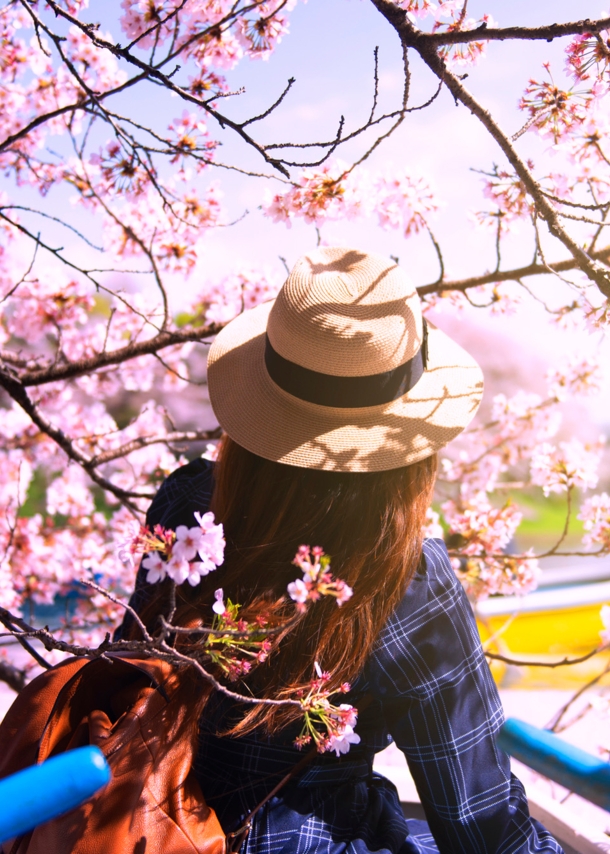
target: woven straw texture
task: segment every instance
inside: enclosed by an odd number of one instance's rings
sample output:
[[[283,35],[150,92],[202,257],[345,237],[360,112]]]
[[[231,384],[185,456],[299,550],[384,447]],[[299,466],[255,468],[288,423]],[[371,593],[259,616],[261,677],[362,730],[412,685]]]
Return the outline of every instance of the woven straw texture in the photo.
[[[476,361],[448,336],[429,324],[428,367],[420,380],[405,396],[384,405],[354,408],[333,408],[303,401],[281,389],[269,378],[264,359],[266,332],[274,348],[285,358],[311,370],[338,376],[365,376],[391,370],[411,358],[420,349],[422,322],[419,299],[405,273],[390,260],[351,249],[321,247],[299,260],[275,302],[267,303],[237,316],[217,337],[209,353],[208,378],[211,403],[221,426],[237,443],[262,457],[301,467],[341,471],[381,471],[407,465],[436,452],[462,431],[476,413],[483,391],[482,373]]]

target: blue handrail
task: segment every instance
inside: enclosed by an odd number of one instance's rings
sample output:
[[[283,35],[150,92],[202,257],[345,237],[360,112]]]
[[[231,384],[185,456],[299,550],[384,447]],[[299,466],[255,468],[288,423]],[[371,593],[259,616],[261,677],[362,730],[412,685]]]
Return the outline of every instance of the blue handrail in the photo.
[[[111,772],[103,754],[97,747],[88,746],[66,752],[37,765],[27,768],[0,781],[0,843],[24,833],[80,805],[109,781]]]
[[[541,774],[610,812],[610,764],[566,742],[550,731],[538,728],[516,718],[509,718],[501,729],[498,739],[498,744],[503,750]]]

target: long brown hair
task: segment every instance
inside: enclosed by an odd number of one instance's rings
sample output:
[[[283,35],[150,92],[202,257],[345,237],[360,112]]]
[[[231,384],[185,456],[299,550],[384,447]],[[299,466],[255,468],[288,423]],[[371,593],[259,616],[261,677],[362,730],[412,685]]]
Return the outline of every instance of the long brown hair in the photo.
[[[296,689],[307,686],[314,674],[314,661],[332,674],[330,688],[353,680],[362,669],[381,629],[404,594],[420,560],[425,514],[431,501],[437,465],[436,455],[405,467],[373,473],[343,473],[295,467],[266,460],[242,448],[225,435],[221,443],[211,507],[218,522],[223,522],[227,544],[224,565],[194,588],[184,585],[179,588],[176,620],[187,626],[209,619],[215,588],[222,587],[231,600],[248,608],[273,607],[300,572],[291,563],[300,544],[320,545],[331,558],[331,572],[353,588],[353,597],[340,608],[331,598],[312,604],[302,621],[287,635],[265,664],[259,665],[249,683],[260,696],[279,698],[293,696]],[[262,725],[269,733],[279,730],[298,714],[293,708],[261,706],[250,707],[242,721],[232,732],[243,732]]]

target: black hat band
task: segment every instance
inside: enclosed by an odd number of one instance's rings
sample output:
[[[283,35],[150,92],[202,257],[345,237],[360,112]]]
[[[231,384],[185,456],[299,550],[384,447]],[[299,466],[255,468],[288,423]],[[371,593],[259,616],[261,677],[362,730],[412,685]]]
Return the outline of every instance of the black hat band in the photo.
[[[401,397],[414,388],[426,369],[428,358],[428,331],[426,319],[423,317],[423,338],[421,347],[410,360],[389,371],[377,374],[364,376],[339,376],[326,374],[305,368],[284,358],[274,350],[268,337],[266,337],[265,364],[270,377],[282,389],[295,397],[308,402],[328,407],[347,408],[361,408],[386,404]]]

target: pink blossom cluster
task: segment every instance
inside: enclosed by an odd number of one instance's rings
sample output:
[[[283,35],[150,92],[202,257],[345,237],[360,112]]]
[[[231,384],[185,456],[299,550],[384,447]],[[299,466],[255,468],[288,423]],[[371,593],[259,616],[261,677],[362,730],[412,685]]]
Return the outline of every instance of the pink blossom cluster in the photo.
[[[466,499],[462,497],[459,501],[447,500],[442,506],[445,521],[452,539],[457,539],[456,548],[451,551],[454,569],[470,597],[475,601],[496,594],[523,594],[535,588],[538,582],[540,571],[539,563],[531,550],[519,555],[504,554],[513,539],[523,515],[518,507],[510,500],[500,507],[495,507],[484,493],[480,492]]]
[[[564,171],[552,171],[538,178],[543,190],[551,197],[565,199],[567,203],[581,202],[583,190],[599,205],[610,200],[610,172],[603,144],[608,133],[607,120],[600,117],[604,114],[589,105],[587,113],[567,131],[558,134],[551,149],[552,155],[564,155],[575,168],[566,167]],[[491,173],[484,173],[483,195],[493,203],[492,209],[476,211],[473,218],[478,224],[491,229],[503,236],[509,232],[517,229],[519,222],[531,221],[534,213],[534,207],[521,180],[513,172],[495,167]],[[529,160],[527,166],[533,173],[536,165]],[[538,126],[533,120],[527,127],[536,130]]]
[[[287,191],[273,194],[269,190],[265,191],[262,208],[264,213],[274,222],[283,222],[290,228],[294,218],[300,217],[310,224],[320,225],[325,221],[354,217],[359,207],[359,199],[352,182],[346,178],[344,164],[327,162],[317,169],[305,169],[297,180]]]
[[[214,616],[210,632],[206,634],[203,644],[210,659],[230,681],[236,681],[247,675],[255,665],[266,661],[273,648],[274,636],[266,632],[268,621],[264,613],[259,613],[252,622],[246,621],[240,614],[241,606],[225,600],[223,588],[219,588],[215,591],[212,609]]]
[[[493,506],[484,492],[479,492],[468,499],[457,502],[450,500],[443,503],[442,508],[445,519],[452,532],[459,534],[463,542],[460,548],[460,553],[466,555],[500,554],[512,539],[522,519],[522,514],[518,507],[510,501],[498,508]]]
[[[399,230],[406,237],[416,234],[425,227],[429,216],[438,210],[438,203],[428,182],[424,178],[411,176],[405,169],[390,176],[381,176],[374,180],[372,202],[381,227],[388,230]]]
[[[556,408],[536,394],[523,391],[519,391],[510,398],[503,394],[495,395],[492,404],[492,419],[495,427],[492,440],[493,444],[501,449],[506,462],[512,464],[523,458],[538,444],[547,441],[557,433],[561,422],[561,416]]]
[[[495,167],[492,173],[485,176],[484,180],[483,195],[494,204],[494,208],[490,211],[480,211],[475,214],[475,218],[480,224],[490,226],[497,232],[498,228],[502,234],[509,231],[515,222],[524,219],[530,219],[533,211],[533,203],[523,183],[513,172]],[[528,166],[533,169],[533,164],[529,161]]]
[[[129,546],[130,555],[145,553],[141,564],[147,571],[147,582],[153,584],[164,580],[169,577],[178,585],[188,581],[191,586],[196,586],[202,578],[221,565],[224,559],[225,543],[222,524],[215,524],[213,512],[201,513],[195,512],[196,526],[188,527],[182,524],[173,531],[156,524],[152,532],[146,527],[141,528]]]
[[[105,221],[103,249],[120,261],[143,256],[158,272],[191,273],[203,251],[205,232],[217,225],[220,217],[220,192],[216,184],[202,189],[192,182],[192,171],[201,172],[212,161],[217,142],[210,138],[202,110],[187,110],[171,122],[164,136],[156,131],[149,153],[111,122],[107,124],[114,136],[89,156],[86,147],[78,148],[77,137],[84,132],[84,142],[88,142],[87,113],[78,107],[85,102],[91,89],[99,98],[121,88],[128,78],[115,53],[101,42],[114,43],[110,35],[96,30],[89,33],[75,25],[69,27],[63,47],[68,62],[62,62],[41,32],[34,32],[32,19],[20,4],[9,4],[0,11],[0,35],[4,47],[0,65],[0,128],[3,138],[10,137],[32,122],[30,131],[0,156],[0,167],[11,171],[19,183],[30,183],[46,195],[54,185],[69,185],[77,192],[74,200]],[[244,56],[267,59],[288,28],[288,15],[297,0],[268,0],[238,7],[225,0],[123,0],[121,25],[131,43],[130,51],[159,51],[165,44],[180,62],[193,61],[197,69],[188,86],[193,95],[209,100],[228,89],[225,79],[213,69],[230,69]],[[76,151],[75,157],[47,157],[43,147],[49,134],[71,135]],[[168,179],[156,162],[161,155],[179,169]],[[73,1],[68,5],[76,12],[87,3]],[[1,231],[13,231],[4,220],[0,226]],[[35,120],[43,113],[49,116],[43,123]]]
[[[391,173],[374,176],[360,169],[357,174],[347,172],[346,165],[334,160],[316,169],[306,169],[288,191],[271,194],[268,190],[262,207],[265,214],[275,222],[284,222],[289,228],[295,218],[303,218],[305,222],[319,226],[328,221],[359,218],[376,215],[380,226],[389,230],[400,230],[405,237],[416,234],[426,226],[427,218],[437,211],[439,205],[429,184],[424,178],[415,176],[405,169],[397,170]]]
[[[133,571],[123,566],[109,544],[114,536],[123,537],[133,517],[124,507],[112,507],[113,495],[106,492],[103,513],[98,511],[99,493],[81,466],[68,462],[64,453],[54,441],[40,431],[17,404],[0,409],[0,427],[4,436],[0,454],[0,553],[3,557],[0,573],[0,592],[3,606],[19,610],[25,601],[49,604],[59,595],[75,595],[76,611],[68,623],[75,628],[90,619],[96,625],[112,626],[120,616],[117,606],[97,598],[78,585],[81,580],[95,580],[115,594],[124,595],[133,586]],[[100,470],[117,487],[147,491],[177,466],[177,458],[160,439],[171,427],[162,408],[156,404],[145,405],[137,418],[121,432],[101,401],[81,402],[76,385],[54,383],[32,391],[31,395],[48,421],[74,441],[75,447],[87,455],[110,453],[111,459]],[[35,512],[23,510],[32,490],[42,493]],[[39,304],[34,300],[31,316],[34,325],[39,316],[33,309]],[[149,501],[138,499],[143,510]],[[149,436],[154,443],[145,444]],[[130,454],[129,441],[134,443]]]
[[[541,136],[551,136],[555,144],[563,136],[569,133],[584,122],[591,97],[591,93],[586,94],[572,89],[565,90],[556,85],[551,74],[549,63],[545,63],[544,67],[549,79],[540,81],[531,79],[520,102],[520,108],[529,113],[532,124]]]
[[[204,238],[207,230],[218,224],[221,210],[220,203],[221,193],[217,184],[211,184],[203,191],[198,191],[193,188],[185,189],[176,186],[176,182],[165,182],[160,193],[158,187],[147,183],[146,188],[131,199],[127,198],[108,215],[103,216],[107,251],[113,254],[118,261],[130,258],[140,258],[152,255],[157,266],[163,272],[191,274],[204,247]],[[84,203],[89,204],[89,200],[82,196]],[[95,200],[91,202],[94,209],[97,205]]]
[[[512,492],[526,486],[541,486],[545,495],[577,488],[585,490],[595,487],[598,477],[597,471],[604,440],[587,445],[576,438],[553,445],[550,441],[558,429],[561,419],[558,407],[561,396],[554,392],[546,401],[536,395],[519,392],[511,398],[497,394],[492,403],[492,420],[485,425],[473,428],[465,441],[456,444],[441,460],[440,483],[455,484],[454,497],[441,504],[442,520],[436,510],[431,512],[426,532],[428,536],[445,536],[451,542],[454,567],[468,592],[474,599],[497,593],[523,593],[535,586],[539,571],[538,562],[531,550],[515,554],[508,554],[522,518],[522,512],[512,500],[498,504],[490,494],[503,487],[503,480],[518,471],[522,478],[529,467],[530,479],[509,482]],[[551,376],[554,383],[564,376],[568,395],[576,393],[583,382],[588,390],[590,382],[589,373],[596,366],[581,357],[568,359],[566,367],[554,369]],[[599,545],[608,548],[603,537],[605,498],[595,496],[583,505],[582,516]],[[585,544],[593,544],[590,532]]]
[[[425,538],[429,538],[444,539],[444,534],[443,528],[440,522],[440,514],[430,506],[427,510],[425,522],[423,528],[423,534]]]
[[[126,76],[112,53],[95,46],[90,38],[76,26],[70,27],[64,45],[65,54],[72,67],[62,63],[57,67],[53,66],[49,44],[43,36],[39,40],[34,33],[31,18],[19,4],[6,4],[0,12],[0,35],[3,46],[3,56],[0,66],[0,132],[3,138],[12,136],[27,126],[41,114],[49,114],[48,120],[32,127],[28,134],[0,155],[0,166],[15,170],[17,179],[44,188],[61,176],[61,169],[49,165],[39,168],[37,154],[50,134],[61,134],[70,129],[72,133],[78,133],[84,113],[77,109],[85,94],[83,86],[98,92],[114,89],[124,83]],[[61,113],[62,108],[74,105],[75,113]]]
[[[597,394],[601,391],[604,376],[602,367],[599,360],[590,355],[582,356],[577,354],[570,357],[561,365],[550,368],[547,373],[547,379],[549,383],[549,393],[558,400],[562,401],[573,395],[591,396]]]
[[[319,546],[311,548],[303,544],[299,549],[293,561],[296,566],[300,568],[303,574],[303,578],[290,583],[287,588],[289,596],[296,604],[298,610],[304,612],[307,601],[317,601],[323,596],[329,595],[337,599],[337,605],[341,606],[351,598],[353,591],[345,582],[339,579],[334,579],[330,571],[330,560]]]
[[[541,570],[538,559],[534,556],[531,548],[524,555],[514,556],[509,555],[496,557],[487,556],[466,558],[457,565],[456,560],[456,572],[469,597],[475,602],[496,594],[511,595],[524,595],[536,588],[540,580]]]
[[[496,489],[502,475],[522,461],[529,460],[535,448],[552,438],[560,427],[561,416],[556,407],[557,400],[543,400],[539,395],[519,391],[510,398],[503,394],[496,395],[492,401],[491,422],[467,435],[468,442],[456,445],[451,454],[441,458],[441,471],[443,479],[460,485],[460,496],[466,500],[482,492],[491,493]]]
[[[181,116],[170,123],[169,128],[169,140],[176,152],[170,160],[171,163],[178,163],[185,157],[196,152],[203,152],[207,154],[204,163],[209,159],[217,143],[208,139],[209,134],[206,124],[201,117],[192,111],[184,110]]]
[[[466,12],[467,4],[462,0],[438,0],[438,3],[427,0],[393,0],[396,4],[405,10],[410,21],[415,24],[420,20],[429,17],[434,19],[432,32],[443,31],[449,32],[469,30],[496,25],[489,14],[485,14],[478,20],[467,16]],[[484,41],[476,41],[451,46],[442,46],[440,50],[441,54],[449,64],[457,67],[476,64],[478,60],[484,56],[486,44]]]
[[[288,18],[279,11],[281,0],[274,0],[274,2],[264,2],[259,4],[255,15],[249,18],[241,17],[236,32],[237,40],[250,58],[260,58],[264,60],[268,60],[274,48],[288,32]],[[296,4],[296,0],[293,1],[282,8],[287,11]]]
[[[327,687],[332,675],[322,670],[316,662],[317,677],[311,680],[308,690],[301,692],[300,701],[304,716],[304,724],[301,732],[294,742],[299,749],[313,743],[320,753],[334,751],[337,756],[348,752],[352,744],[360,743],[360,737],[354,730],[357,723],[357,709],[349,704],[342,703],[338,705],[331,703],[329,698],[334,692]],[[345,682],[339,690],[343,693],[350,692],[351,686]]]
[[[597,486],[599,460],[603,439],[594,446],[587,445],[576,438],[562,442],[557,447],[547,442],[537,446],[532,453],[530,470],[532,482],[542,487],[543,491],[546,496],[553,492],[560,493],[572,488],[589,489]]]
[[[583,539],[584,545],[588,547],[599,546],[606,550],[610,551],[610,497],[606,492],[591,496],[582,503],[578,517],[582,521],[585,532]]]
[[[206,323],[223,324],[229,321],[243,311],[253,308],[262,303],[275,298],[281,285],[281,281],[271,273],[261,270],[242,268],[238,272],[225,276],[218,282],[209,284],[196,298],[192,312],[196,317],[203,316]]]
[[[607,82],[610,69],[610,49],[608,45],[610,36],[609,31],[602,31],[596,34],[588,33],[577,34],[566,48],[566,69],[578,81],[585,81],[590,80],[592,76],[599,81]]]
[[[132,582],[132,574],[123,572],[121,567],[113,559],[113,551],[109,543],[109,536],[112,532],[113,524],[109,525],[103,514],[95,512],[86,517],[70,518],[68,522],[57,521],[52,517],[41,514],[13,519],[8,531],[2,526],[3,545],[9,547],[5,553],[10,572],[0,585],[3,606],[19,610],[26,599],[41,604],[52,604],[56,596],[75,592],[79,580],[96,579],[110,590],[127,590]],[[95,623],[116,620],[120,610],[108,601],[102,606],[101,602],[94,602]],[[80,622],[91,609],[92,600],[80,589],[75,622]]]
[[[287,13],[295,6],[296,0],[285,3],[280,0],[267,0],[248,5],[235,14],[235,4],[225,0],[190,0],[186,3],[181,0],[122,0],[123,15],[121,25],[126,35],[142,50],[158,47],[172,39],[184,55],[201,67],[232,68],[244,54],[252,58],[267,58],[281,39],[288,31]]]
[[[466,43],[443,47],[440,52],[449,66],[458,68],[474,65],[485,56],[487,43],[483,41],[471,41]],[[445,25],[439,22],[434,26],[434,31],[464,31],[498,26],[490,14],[484,14],[478,19],[465,16],[463,12],[466,5],[459,3],[459,10],[451,9],[451,21]],[[446,2],[444,6],[450,5]]]
[[[567,59],[566,68],[573,81],[571,88],[563,88],[554,82],[549,63],[543,65],[547,79],[541,81],[531,79],[525,91],[519,107],[529,113],[529,126],[543,137],[551,137],[556,149],[567,153],[572,162],[581,164],[580,174],[571,179],[574,186],[586,183],[587,174],[591,176],[595,184],[601,176],[601,184],[608,184],[606,175],[597,176],[591,166],[595,163],[604,173],[607,163],[603,150],[603,143],[607,137],[608,121],[603,99],[608,89],[608,65],[609,53],[606,34],[601,33],[596,35],[586,34],[576,35],[566,49]]]

